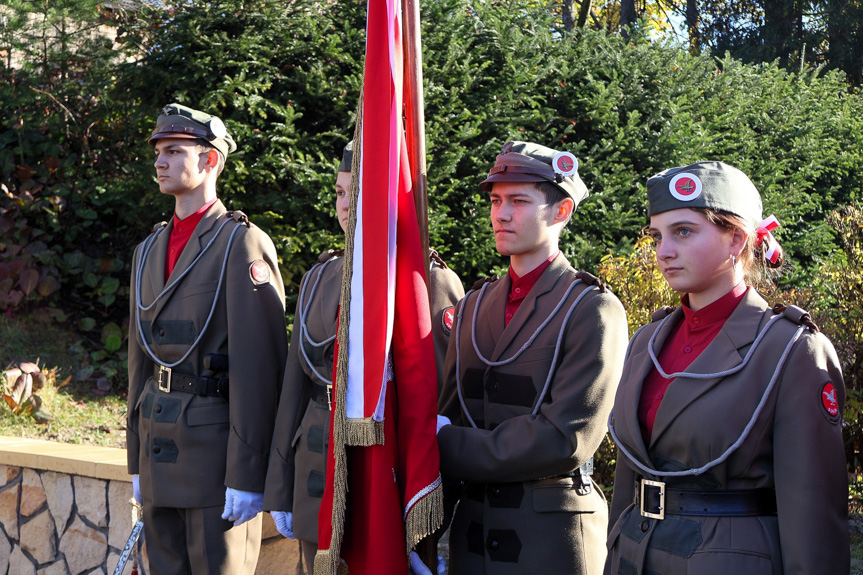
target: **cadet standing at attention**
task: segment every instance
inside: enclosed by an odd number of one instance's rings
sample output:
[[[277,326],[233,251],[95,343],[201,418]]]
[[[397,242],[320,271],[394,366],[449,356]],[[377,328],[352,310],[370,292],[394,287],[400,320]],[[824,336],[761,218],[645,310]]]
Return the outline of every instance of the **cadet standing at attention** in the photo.
[[[845,396],[841,367],[832,345],[801,308],[770,305],[750,286],[767,271],[781,266],[784,254],[770,231],[780,224],[773,216],[763,219],[760,193],[744,173],[722,162],[705,161],[660,172],[647,181],[651,236],[655,240],[658,266],[669,286],[682,294],[680,307],[662,309],[632,338],[609,426],[618,449],[609,541],[607,575],[750,575],[845,575],[850,571],[850,547],[847,517],[848,488],[841,422]]]
[[[286,349],[283,285],[272,240],[239,211],[227,212],[216,193],[216,183],[228,154],[237,147],[220,118],[174,103],[164,108],[148,141],[154,148],[156,173],[161,193],[174,197],[174,215],[169,224],[161,223],[135,251],[131,275],[127,443],[129,472],[133,475],[133,494],[142,506],[151,574],[253,574],[258,557],[261,537],[261,508],[267,464]]]
[[[603,438],[626,347],[627,327],[623,305],[591,275],[573,269],[558,247],[560,233],[588,191],[579,176],[576,156],[531,143],[507,142],[480,188],[490,194],[492,226],[498,253],[511,257],[509,274],[470,293],[460,302],[447,356],[445,385],[440,404],[438,439],[443,479],[460,481],[465,487],[450,529],[450,575],[597,574],[603,570],[608,506],[599,488],[591,481],[592,457]]]
[[[332,250],[321,255],[318,262],[303,278],[296,311],[266,483],[264,509],[270,510],[278,529],[284,536],[299,539],[302,560],[296,569],[297,575],[312,575],[318,536],[318,514],[324,489],[330,412],[329,407],[335,337],[343,268],[342,250]],[[436,357],[441,361],[445,356],[453,315],[453,306],[465,294],[459,278],[440,258],[436,252],[432,252],[429,273],[432,321]],[[350,199],[352,148],[351,141],[344,148],[335,186],[336,214],[342,230],[347,231]]]

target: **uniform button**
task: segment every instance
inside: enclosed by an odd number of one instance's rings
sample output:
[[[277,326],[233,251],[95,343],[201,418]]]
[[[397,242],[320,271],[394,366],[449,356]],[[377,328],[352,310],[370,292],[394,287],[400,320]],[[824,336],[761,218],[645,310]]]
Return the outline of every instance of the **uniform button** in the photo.
[[[161,446],[155,445],[153,448],[153,453],[155,454],[159,454],[161,450],[160,447]]]
[[[690,346],[685,346],[684,348],[684,352],[689,353],[693,350],[692,349]]]
[[[496,487],[492,489],[492,495],[496,497],[500,496],[500,489]]]
[[[642,532],[647,532],[649,529],[650,525],[649,521],[645,519],[646,520],[643,520],[640,527]]]
[[[656,395],[656,399],[661,399],[663,398],[663,394],[661,393],[657,393]]]
[[[518,294],[519,293],[521,293],[521,289],[519,288],[515,288],[514,292]]]
[[[513,315],[512,313],[507,313],[506,316],[507,319],[511,319]]]
[[[699,324],[700,322],[700,318],[696,317],[693,318],[693,323],[695,324]]]
[[[490,542],[489,546],[491,550],[497,550],[499,547],[499,542],[496,540],[494,540]]]
[[[162,406],[161,404],[157,404],[154,409],[154,410],[157,414],[162,412]]]
[[[160,328],[158,334],[163,337],[165,336],[165,330]]]

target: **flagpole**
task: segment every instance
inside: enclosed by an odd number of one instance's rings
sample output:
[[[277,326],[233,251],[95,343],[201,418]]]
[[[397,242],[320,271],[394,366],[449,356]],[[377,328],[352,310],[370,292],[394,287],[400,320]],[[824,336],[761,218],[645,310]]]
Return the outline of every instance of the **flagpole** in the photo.
[[[428,209],[423,88],[422,57],[419,0],[402,0],[405,73],[404,107],[406,138],[414,196],[422,246],[427,271],[429,260]]]

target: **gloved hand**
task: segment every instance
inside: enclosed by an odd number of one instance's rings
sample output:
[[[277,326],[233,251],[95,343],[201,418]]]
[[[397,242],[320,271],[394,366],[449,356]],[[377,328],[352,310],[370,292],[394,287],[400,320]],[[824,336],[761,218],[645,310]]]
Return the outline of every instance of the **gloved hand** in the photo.
[[[446,563],[443,556],[439,555],[437,557],[436,574],[432,574],[431,570],[425,565],[416,552],[412,551],[410,557],[410,569],[411,575],[446,575]]]
[[[133,497],[138,505],[142,505],[142,496],[140,488],[140,484],[139,475],[132,475],[132,479]]]
[[[271,511],[270,513],[273,519],[278,532],[287,538],[294,539],[294,537],[292,526],[292,512],[276,511]]]
[[[436,434],[446,425],[451,425],[451,421],[448,417],[441,415],[437,415],[437,419]]]
[[[228,521],[233,521],[234,526],[238,526],[247,521],[253,518],[262,511],[263,497],[263,493],[259,493],[237,490],[227,487],[225,497],[225,507],[221,518]]]

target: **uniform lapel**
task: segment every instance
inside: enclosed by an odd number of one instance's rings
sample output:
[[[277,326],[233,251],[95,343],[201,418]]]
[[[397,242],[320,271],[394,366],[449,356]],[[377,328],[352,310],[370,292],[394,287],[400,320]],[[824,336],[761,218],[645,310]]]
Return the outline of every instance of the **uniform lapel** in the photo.
[[[762,315],[761,311],[766,308],[766,302],[750,287],[746,295],[725,323],[722,329],[708,346],[692,363],[685,371],[693,373],[717,373],[736,367],[741,363],[747,349],[757,337]],[[656,443],[678,415],[690,404],[722,381],[722,376],[706,379],[679,378],[671,384],[657,412],[651,440],[651,446]],[[661,348],[658,341],[655,348],[657,356]]]
[[[142,290],[142,295],[146,296],[142,303],[148,305],[164,288],[166,284],[165,271],[168,241],[173,227],[173,219],[172,217],[166,227],[162,229],[149,250],[146,262],[140,262],[144,266],[143,275],[147,280],[150,290]]]
[[[190,266],[217,229],[217,223],[226,211],[221,201],[217,200],[206,213],[198,224],[173,269],[165,285],[169,285],[181,275]],[[173,226],[173,217],[170,225],[161,235],[164,236],[164,244],[159,246],[159,256],[161,260],[161,273],[164,274],[165,261],[170,230]],[[177,292],[177,288],[175,288],[157,304],[153,317],[154,321],[156,317]]]
[[[650,464],[650,459],[642,435],[639,422],[638,409],[644,381],[654,366],[653,362],[649,354],[647,345],[643,345],[639,351],[632,354],[628,359],[629,370],[624,379],[635,383],[623,387],[621,402],[615,407],[623,412],[615,414],[616,425],[621,426],[624,434],[630,438],[628,443],[637,451],[643,463]],[[684,318],[682,310],[678,307],[667,319],[660,328],[656,327],[651,331],[660,330],[656,333],[655,348],[659,351],[675,325]],[[650,335],[646,333],[641,336],[645,341],[650,339]],[[654,437],[656,432],[654,426]]]
[[[491,356],[486,357],[492,361],[496,361],[501,342],[500,338],[504,337],[505,329],[505,308],[508,294],[511,288],[511,277],[507,274],[487,287],[483,296],[482,306],[477,316],[477,328],[484,328],[480,333],[479,329],[477,335],[477,342],[484,356],[492,349]],[[472,321],[472,317],[464,317],[463,320],[470,326]],[[464,314],[471,314],[473,309],[466,309]]]

